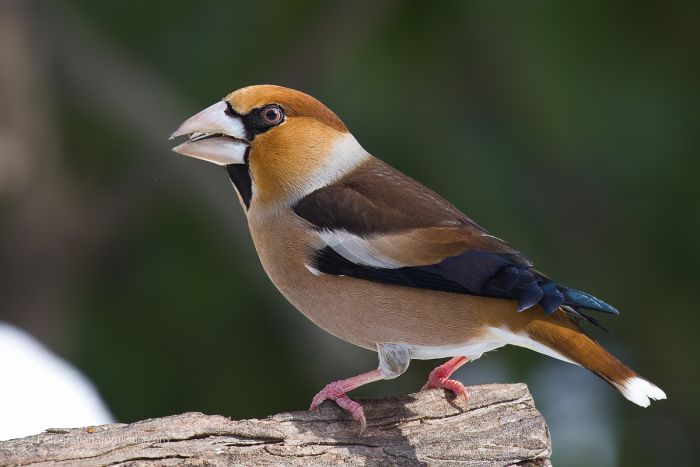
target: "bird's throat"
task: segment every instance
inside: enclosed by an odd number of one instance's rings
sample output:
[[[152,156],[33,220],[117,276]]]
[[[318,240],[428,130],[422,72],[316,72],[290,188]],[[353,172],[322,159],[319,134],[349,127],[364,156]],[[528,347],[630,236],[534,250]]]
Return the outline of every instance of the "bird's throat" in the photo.
[[[250,206],[252,195],[252,182],[249,164],[230,164],[225,166],[231,180],[238,192],[247,210]]]

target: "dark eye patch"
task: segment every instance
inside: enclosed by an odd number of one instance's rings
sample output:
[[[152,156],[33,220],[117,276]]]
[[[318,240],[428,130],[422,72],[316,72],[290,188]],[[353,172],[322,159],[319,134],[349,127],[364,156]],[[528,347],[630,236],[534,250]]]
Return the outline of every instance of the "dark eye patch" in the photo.
[[[246,139],[251,142],[256,135],[263,133],[276,126],[284,122],[286,118],[284,111],[281,106],[275,104],[271,104],[253,109],[248,113],[244,115],[237,112],[227,100],[225,113],[230,116],[239,118],[242,120],[246,133]]]
[[[242,119],[248,135],[251,140],[257,135],[263,133],[280,124],[285,120],[284,110],[279,106],[275,104],[271,104],[260,108],[253,109],[246,115],[242,117]]]

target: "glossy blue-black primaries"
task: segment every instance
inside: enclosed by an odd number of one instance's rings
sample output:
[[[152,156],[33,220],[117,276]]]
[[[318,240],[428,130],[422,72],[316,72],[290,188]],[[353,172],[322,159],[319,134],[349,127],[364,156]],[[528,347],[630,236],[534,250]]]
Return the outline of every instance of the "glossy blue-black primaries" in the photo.
[[[583,308],[607,313],[618,314],[616,309],[589,294],[561,286],[535,271],[526,267],[512,264],[508,255],[481,251],[468,251],[460,255],[448,258],[434,265],[409,267],[390,269],[359,265],[342,257],[331,248],[327,247],[317,252],[313,266],[321,272],[328,274],[349,276],[381,283],[448,292],[517,300],[519,312],[540,304],[546,313],[550,314],[563,305],[573,308]]]
[[[565,299],[564,304],[612,314],[619,314],[619,311],[615,308],[595,297],[587,293],[575,289],[559,286],[559,290],[563,293]]]

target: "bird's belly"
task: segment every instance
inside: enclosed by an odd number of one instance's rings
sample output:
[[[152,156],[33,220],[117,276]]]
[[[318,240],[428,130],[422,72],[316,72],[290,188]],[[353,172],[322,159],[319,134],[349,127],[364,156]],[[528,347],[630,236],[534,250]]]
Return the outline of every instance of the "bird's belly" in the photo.
[[[362,347],[375,350],[378,343],[404,344],[412,348],[412,358],[424,359],[439,358],[455,355],[465,355],[476,358],[484,352],[500,347],[504,344],[494,340],[489,330],[492,326],[491,321],[499,315],[514,313],[515,304],[510,301],[382,284],[349,277],[319,274],[306,266],[315,240],[313,233],[299,228],[295,220],[287,218],[257,226],[251,223],[251,233],[263,266],[273,283],[294,306],[319,327],[341,339]]]
[[[411,358],[416,359],[438,359],[459,356],[466,356],[472,361],[480,358],[483,354],[504,346],[508,343],[494,338],[486,333],[483,337],[474,339],[470,342],[466,342],[458,345],[424,346],[416,345],[409,347]]]

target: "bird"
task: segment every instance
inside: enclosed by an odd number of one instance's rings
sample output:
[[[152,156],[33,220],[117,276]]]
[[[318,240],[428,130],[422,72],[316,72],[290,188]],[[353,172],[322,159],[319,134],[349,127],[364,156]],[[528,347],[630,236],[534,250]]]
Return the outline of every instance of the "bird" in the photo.
[[[507,344],[522,347],[586,368],[610,384],[631,402],[647,408],[651,401],[667,398],[660,388],[632,371],[586,333],[583,324],[601,325],[589,312],[618,315],[619,311],[591,294],[562,285],[535,269],[531,259],[490,233],[435,192],[366,151],[335,113],[314,97],[297,90],[275,85],[251,85],[237,90],[183,122],[169,138],[185,138],[172,151],[223,166],[238,194],[261,265],[274,285],[291,304],[321,329],[347,342],[378,353],[378,368],[327,385],[313,398],[310,410],[329,399],[348,412],[364,431],[367,424],[362,406],[346,394],[368,383],[396,378],[406,371],[412,359],[450,359],[432,370],[423,389],[443,389],[469,400],[464,384],[449,377],[461,366]]]

